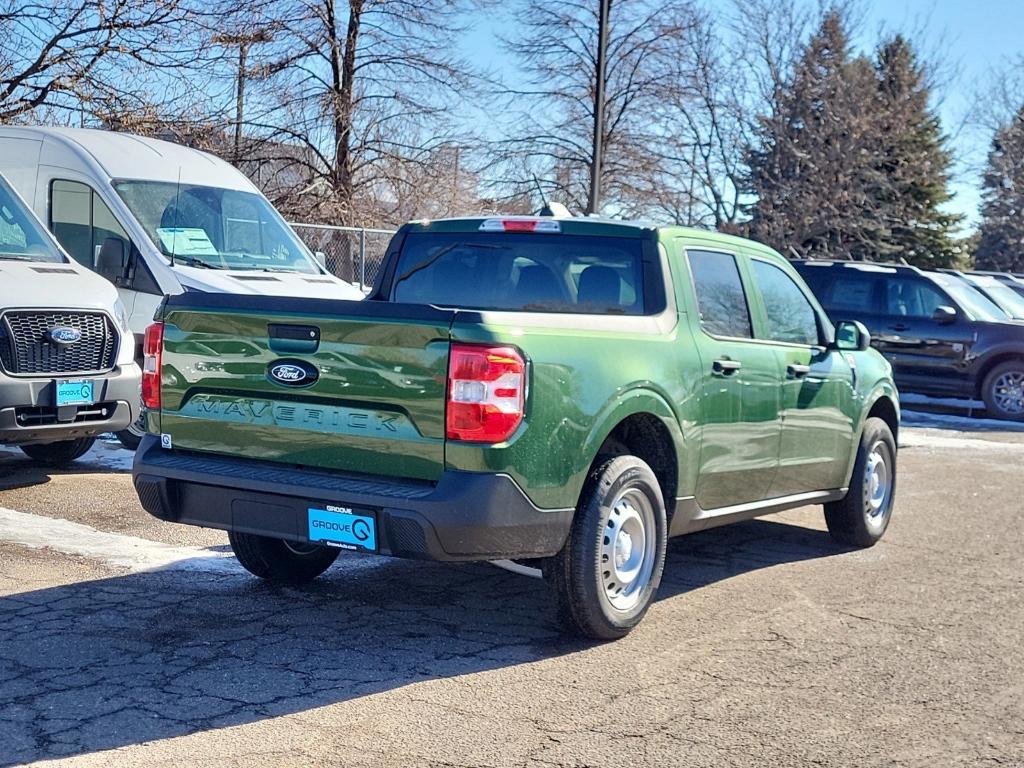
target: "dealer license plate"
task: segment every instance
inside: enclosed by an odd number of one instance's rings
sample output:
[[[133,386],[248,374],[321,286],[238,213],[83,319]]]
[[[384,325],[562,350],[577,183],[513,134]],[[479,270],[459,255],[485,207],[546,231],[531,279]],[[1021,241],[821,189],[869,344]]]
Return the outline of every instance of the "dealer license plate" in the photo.
[[[360,510],[356,511],[346,507],[325,505],[321,507],[309,507],[308,512],[308,537],[311,542],[357,551],[376,552],[377,548],[375,518],[372,513]]]
[[[79,405],[89,405],[94,403],[95,382],[90,380],[57,380],[56,385],[56,406]]]

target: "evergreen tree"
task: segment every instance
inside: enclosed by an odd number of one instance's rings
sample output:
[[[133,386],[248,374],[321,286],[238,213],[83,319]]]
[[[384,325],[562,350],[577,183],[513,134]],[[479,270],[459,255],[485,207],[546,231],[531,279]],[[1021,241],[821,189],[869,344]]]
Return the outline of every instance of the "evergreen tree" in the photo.
[[[882,43],[878,50],[875,65],[878,87],[877,126],[883,145],[880,157],[880,186],[873,191],[877,199],[878,229],[872,238],[885,243],[885,251],[909,263],[926,268],[950,267],[956,264],[961,251],[952,233],[964,217],[942,211],[941,207],[953,198],[949,191],[951,156],[937,116],[929,107],[929,91],[924,70],[909,42],[900,35]]]
[[[977,268],[1005,271],[1024,271],[1024,105],[1013,119],[996,133],[988,160],[988,166],[983,179],[980,238],[975,257]]]
[[[760,118],[759,147],[750,154],[749,192],[756,198],[750,209],[750,234],[787,254],[795,251],[806,257],[873,259],[889,255],[888,230],[879,227],[877,191],[884,183],[878,161],[882,148],[873,113],[877,98],[877,83],[871,63],[863,57],[851,57],[844,18],[839,10],[826,13],[819,28],[806,46],[788,83],[775,94],[772,115]]]

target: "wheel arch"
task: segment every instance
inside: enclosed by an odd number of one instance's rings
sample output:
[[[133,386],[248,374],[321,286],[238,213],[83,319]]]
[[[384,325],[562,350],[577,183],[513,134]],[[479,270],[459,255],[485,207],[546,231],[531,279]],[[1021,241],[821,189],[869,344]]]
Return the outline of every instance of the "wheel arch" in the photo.
[[[586,454],[591,457],[588,474],[600,463],[610,456],[627,454],[636,456],[648,463],[658,480],[670,516],[680,487],[685,487],[686,479],[681,475],[688,464],[685,458],[685,441],[676,416],[666,400],[657,393],[646,390],[633,390],[625,396],[618,398],[599,421],[600,426],[593,431],[585,446]]]
[[[1014,349],[1007,349],[1001,351],[990,353],[982,362],[979,366],[975,375],[973,385],[973,393],[975,398],[979,399],[983,397],[982,391],[985,380],[992,369],[1001,364],[1013,360],[1019,360],[1024,361],[1024,350]]]

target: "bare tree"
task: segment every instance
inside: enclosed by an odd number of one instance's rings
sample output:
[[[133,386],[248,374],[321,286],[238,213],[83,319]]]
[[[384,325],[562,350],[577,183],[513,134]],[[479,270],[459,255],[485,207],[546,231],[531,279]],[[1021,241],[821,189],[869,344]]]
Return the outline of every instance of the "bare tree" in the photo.
[[[10,122],[44,115],[52,121],[69,122],[75,115],[84,122],[100,113],[142,112],[176,98],[188,98],[200,83],[190,79],[188,88],[175,86],[187,72],[194,72],[204,49],[202,31],[215,16],[219,0],[193,6],[190,0],[56,0],[52,2],[21,2],[17,0],[0,0],[0,122]]]
[[[533,188],[533,176],[544,177],[544,184],[573,209],[588,210],[597,73],[597,40],[599,5],[596,0],[550,3],[539,0],[525,0],[507,7],[519,32],[505,40],[506,47],[516,58],[521,72],[504,83],[495,112],[509,116],[491,150],[494,160],[487,174],[509,196],[519,196]],[[602,188],[607,210],[624,210],[649,188],[657,160],[649,150],[659,133],[653,117],[659,95],[676,73],[664,65],[696,20],[692,4],[686,0],[614,0],[610,7],[604,118]]]
[[[243,121],[248,141],[247,155],[265,161],[299,182],[287,189],[277,188],[275,201],[292,215],[325,217],[343,223],[360,223],[377,212],[374,200],[403,163],[426,168],[439,151],[458,138],[450,117],[452,104],[469,90],[472,82],[470,67],[453,53],[462,26],[461,15],[474,4],[472,0],[347,0],[270,0],[249,6],[243,18],[250,29],[268,29],[270,41],[250,51],[251,76]]]

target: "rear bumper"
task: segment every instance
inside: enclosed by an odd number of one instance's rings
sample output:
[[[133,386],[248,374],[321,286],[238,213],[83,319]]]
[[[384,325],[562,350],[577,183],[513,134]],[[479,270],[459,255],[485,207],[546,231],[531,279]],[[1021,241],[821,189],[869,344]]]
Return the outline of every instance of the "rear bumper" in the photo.
[[[312,502],[371,510],[376,514],[380,553],[401,557],[447,561],[460,560],[525,559],[552,556],[562,548],[571,527],[573,510],[539,510],[507,475],[446,471],[437,484],[395,481],[374,477],[305,470],[266,462],[164,450],[155,436],[147,434],[137,451],[132,476],[143,507],[156,517],[168,521],[308,542],[307,513]]]
[[[42,443],[82,438],[124,429],[137,418],[139,408],[141,371],[133,362],[104,375],[83,377],[95,381],[95,404],[91,406],[74,406],[54,407],[54,378],[17,378],[0,375],[0,444],[19,444]],[[73,374],[60,378],[76,378]]]

